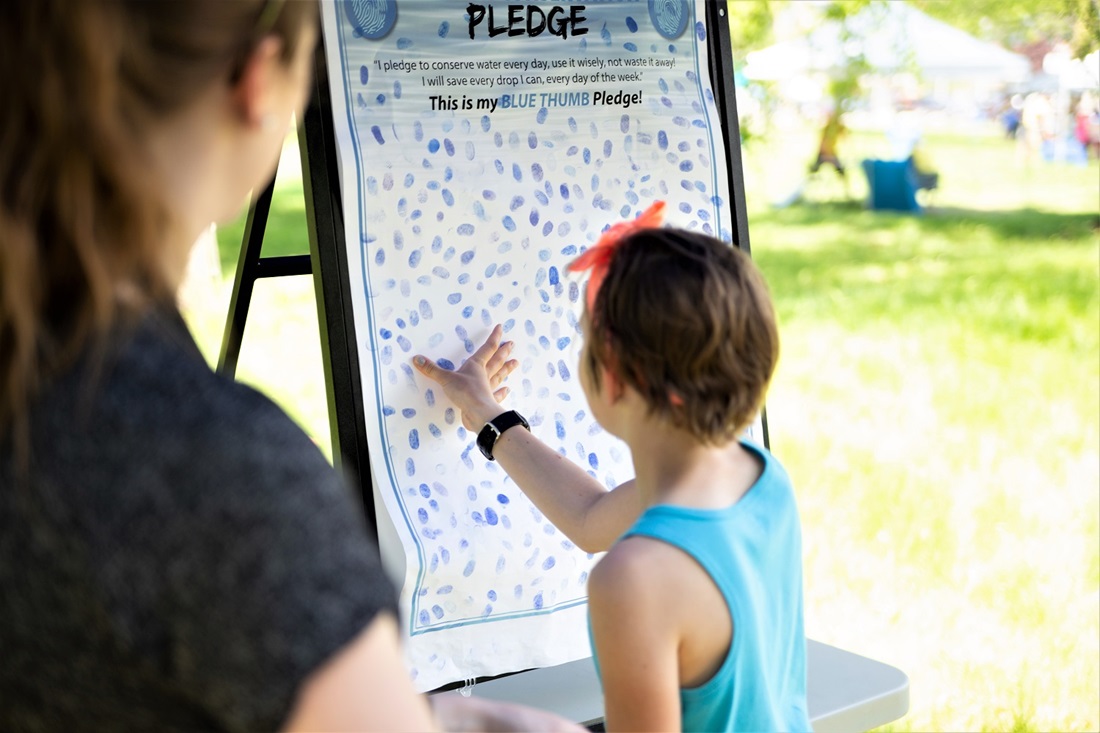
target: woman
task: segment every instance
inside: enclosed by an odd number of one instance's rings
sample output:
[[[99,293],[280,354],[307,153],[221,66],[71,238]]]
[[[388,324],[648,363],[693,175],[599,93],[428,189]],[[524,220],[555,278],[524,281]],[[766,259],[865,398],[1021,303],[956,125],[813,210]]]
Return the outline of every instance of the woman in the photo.
[[[408,681],[399,648],[394,596],[346,488],[306,436],[266,398],[209,371],[173,304],[191,245],[210,222],[233,217],[249,190],[271,178],[290,117],[303,109],[318,32],[314,2],[277,0],[18,0],[0,6],[0,343],[0,729],[431,729],[438,722]],[[493,707],[455,697],[436,707],[439,719],[456,725],[546,727],[562,722],[530,711]]]

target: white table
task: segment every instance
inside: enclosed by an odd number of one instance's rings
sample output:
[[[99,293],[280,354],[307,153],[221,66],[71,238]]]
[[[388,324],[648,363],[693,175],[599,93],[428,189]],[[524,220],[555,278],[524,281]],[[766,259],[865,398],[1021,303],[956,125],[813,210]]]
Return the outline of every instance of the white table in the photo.
[[[903,717],[909,709],[909,685],[907,676],[897,668],[809,639],[807,643],[808,687],[808,711],[815,733],[846,733],[869,730]],[[587,725],[601,721],[603,714],[602,696],[592,660],[585,659],[557,666],[533,670],[477,684],[472,690],[473,696],[524,704],[552,711],[568,719]],[[458,695],[458,690],[439,694]]]

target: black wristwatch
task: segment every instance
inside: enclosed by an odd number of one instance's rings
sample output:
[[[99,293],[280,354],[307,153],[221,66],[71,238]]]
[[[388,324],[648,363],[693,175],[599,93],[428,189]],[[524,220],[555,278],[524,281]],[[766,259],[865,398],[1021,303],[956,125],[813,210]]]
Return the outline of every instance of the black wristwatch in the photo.
[[[491,461],[495,460],[493,450],[498,439],[504,432],[518,425],[530,431],[530,427],[526,419],[516,411],[510,410],[494,418],[485,424],[478,434],[476,441],[479,448],[483,455]]]

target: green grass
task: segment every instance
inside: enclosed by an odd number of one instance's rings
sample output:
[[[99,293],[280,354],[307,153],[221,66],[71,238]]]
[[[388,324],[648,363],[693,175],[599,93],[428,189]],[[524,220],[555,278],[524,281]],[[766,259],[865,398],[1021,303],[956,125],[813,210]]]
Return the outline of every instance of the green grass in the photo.
[[[769,206],[801,180],[814,148],[813,132],[795,129],[746,150],[745,174],[753,255],[770,282],[780,320],[783,353],[767,404],[772,446],[796,482],[804,524],[807,631],[811,637],[893,664],[911,676],[911,712],[890,730],[1097,730],[1100,726],[1100,255],[1098,167],[1026,163],[998,136],[928,135],[924,146],[943,176],[922,217],[866,211],[859,202],[867,191],[857,161],[887,150],[883,136],[856,132],[841,151],[850,168],[849,195],[829,171],[805,188],[805,201],[779,210]],[[325,448],[328,431],[311,279],[292,278],[259,284],[242,354],[239,376],[274,395]],[[266,255],[306,252],[301,185],[291,171],[277,193]],[[228,288],[223,278],[187,311],[206,354],[216,357]],[[240,236],[240,224],[221,229],[220,260],[231,279]]]

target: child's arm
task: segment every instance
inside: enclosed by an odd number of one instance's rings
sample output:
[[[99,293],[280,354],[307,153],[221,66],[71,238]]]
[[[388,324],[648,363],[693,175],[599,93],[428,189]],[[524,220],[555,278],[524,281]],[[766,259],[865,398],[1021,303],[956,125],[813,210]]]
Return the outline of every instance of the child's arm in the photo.
[[[681,727],[679,660],[681,607],[688,599],[669,597],[667,578],[661,578],[667,565],[660,556],[631,539],[617,545],[592,570],[588,585],[591,632],[596,657],[599,663],[605,706],[605,726],[608,731],[679,731]]]
[[[505,432],[497,441],[493,452],[495,458],[520,488],[546,517],[579,547],[588,552],[604,552],[632,523],[642,511],[632,480],[609,492],[579,467],[521,428],[514,428]],[[513,343],[501,343],[502,329],[498,324],[483,345],[456,371],[445,370],[426,357],[417,355],[412,362],[420,372],[440,385],[449,399],[461,410],[464,427],[476,433],[487,422],[503,412],[499,402],[508,394],[508,388],[499,386],[518,363],[509,359]]]

